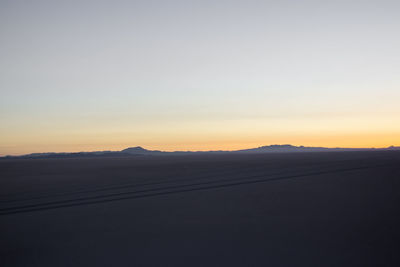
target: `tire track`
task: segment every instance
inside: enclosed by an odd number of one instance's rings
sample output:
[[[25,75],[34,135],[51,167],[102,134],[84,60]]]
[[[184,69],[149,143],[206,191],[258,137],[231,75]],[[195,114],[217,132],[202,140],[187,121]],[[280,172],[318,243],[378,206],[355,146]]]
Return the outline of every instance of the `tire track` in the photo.
[[[174,183],[179,182],[186,182],[209,179],[215,178],[215,176],[222,175],[235,175],[245,173],[256,170],[259,174],[270,175],[284,174],[286,171],[278,171],[267,173],[264,166],[257,166],[257,168],[253,167],[247,167],[246,169],[240,168],[239,170],[231,169],[228,171],[212,171],[200,173],[198,176],[187,178],[169,179],[164,177],[163,179],[154,179],[150,182],[141,183],[137,182],[121,184],[113,184],[105,186],[88,188],[64,192],[59,192],[48,194],[44,194],[40,192],[34,196],[28,198],[26,197],[10,199],[0,199],[0,204],[6,203],[25,202],[37,200],[41,200],[51,198],[69,196],[94,193],[113,190],[119,189],[123,189],[139,187],[144,187],[154,185],[158,185]],[[340,161],[325,162],[314,164],[311,166],[301,166],[296,169],[308,169],[318,167],[333,167],[332,165],[345,162],[349,164],[349,161],[343,160],[338,160]],[[234,167],[237,165],[228,165],[224,167]],[[171,177],[172,175],[167,176]]]
[[[85,197],[72,199],[61,201],[56,201],[44,203],[4,208],[0,209],[0,215],[6,215],[20,213],[62,208],[67,207],[95,204],[109,202],[148,197],[173,194],[194,191],[213,189],[227,187],[259,183],[281,180],[285,180],[318,175],[345,172],[380,167],[386,165],[372,165],[349,168],[341,168],[332,170],[311,172],[299,174],[295,174],[282,176],[257,179],[265,176],[251,176],[234,179],[227,179],[205,182],[171,186],[150,189],[108,194],[90,197]]]

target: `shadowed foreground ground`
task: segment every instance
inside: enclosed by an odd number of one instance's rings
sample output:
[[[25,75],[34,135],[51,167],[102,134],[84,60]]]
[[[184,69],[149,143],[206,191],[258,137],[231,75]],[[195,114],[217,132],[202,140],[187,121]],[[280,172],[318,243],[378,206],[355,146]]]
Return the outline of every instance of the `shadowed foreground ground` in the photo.
[[[1,266],[400,266],[400,151],[343,152],[243,155],[142,156],[126,158],[43,159],[29,160],[0,160],[0,252]]]

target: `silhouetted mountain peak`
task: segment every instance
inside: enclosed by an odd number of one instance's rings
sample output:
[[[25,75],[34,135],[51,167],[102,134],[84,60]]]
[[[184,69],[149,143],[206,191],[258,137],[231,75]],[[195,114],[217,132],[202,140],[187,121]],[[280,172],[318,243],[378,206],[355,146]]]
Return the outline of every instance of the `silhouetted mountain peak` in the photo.
[[[275,145],[262,146],[258,148],[263,149],[285,149],[292,148],[296,148],[298,147],[288,144],[279,145],[277,144],[273,144]]]
[[[121,151],[121,152],[130,153],[146,153],[151,151],[147,150],[140,146],[135,146],[137,147],[133,147],[127,148]]]
[[[288,144],[281,144],[283,145],[276,144],[272,144],[274,145],[263,146],[256,148],[240,150],[238,152],[255,153],[259,153],[280,152],[312,152],[325,151],[336,150],[322,147],[311,147],[299,146],[295,146]]]

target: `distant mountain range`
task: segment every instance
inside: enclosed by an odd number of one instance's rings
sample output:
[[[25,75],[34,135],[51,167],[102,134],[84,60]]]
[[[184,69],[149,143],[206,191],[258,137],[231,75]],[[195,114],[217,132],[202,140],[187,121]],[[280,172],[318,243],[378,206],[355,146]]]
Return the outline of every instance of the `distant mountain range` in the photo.
[[[385,148],[335,148],[315,147],[295,146],[287,144],[283,145],[276,145],[262,146],[257,148],[229,151],[220,150],[216,151],[176,151],[170,152],[155,150],[148,150],[139,146],[127,148],[120,151],[105,151],[58,153],[53,152],[45,153],[35,153],[17,156],[6,156],[1,158],[10,158],[73,158],[80,157],[78,158],[89,157],[116,157],[114,156],[123,157],[151,155],[174,155],[197,154],[249,154],[274,153],[284,153],[307,152],[322,152],[345,151],[381,151],[396,150],[400,151],[400,146],[392,146]]]

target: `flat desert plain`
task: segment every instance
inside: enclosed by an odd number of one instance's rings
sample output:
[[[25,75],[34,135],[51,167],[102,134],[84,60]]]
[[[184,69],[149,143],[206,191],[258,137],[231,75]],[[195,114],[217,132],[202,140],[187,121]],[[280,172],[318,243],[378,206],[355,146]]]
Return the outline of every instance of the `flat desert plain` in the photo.
[[[210,154],[54,159],[0,159],[0,266],[245,266],[400,266],[400,151],[366,151],[354,152],[244,154]]]

